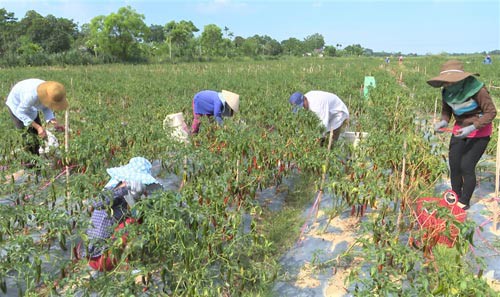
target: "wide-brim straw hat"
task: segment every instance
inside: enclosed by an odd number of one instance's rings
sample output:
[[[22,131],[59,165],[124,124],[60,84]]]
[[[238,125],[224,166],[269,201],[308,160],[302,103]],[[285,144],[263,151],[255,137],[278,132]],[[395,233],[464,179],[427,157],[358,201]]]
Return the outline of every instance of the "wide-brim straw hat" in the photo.
[[[66,96],[66,91],[64,85],[58,82],[52,81],[46,81],[42,83],[37,87],[37,94],[40,101],[44,106],[46,106],[52,110],[61,111],[67,109],[69,105]]]
[[[226,90],[222,90],[222,95],[224,98],[224,99],[229,106],[234,112],[238,112],[239,110],[239,94],[234,93]]]
[[[433,87],[442,87],[443,83],[454,83],[463,80],[468,77],[474,75],[479,76],[479,73],[472,73],[464,71],[463,63],[457,60],[451,60],[446,62],[441,66],[441,70],[439,75],[435,77],[428,80],[427,83]]]
[[[118,167],[110,168],[106,170],[112,179],[116,181],[135,182],[139,182],[145,185],[151,185],[149,184],[159,183],[152,175],[152,166],[150,162],[146,159],[142,157],[135,157],[130,159],[129,163],[126,165]]]

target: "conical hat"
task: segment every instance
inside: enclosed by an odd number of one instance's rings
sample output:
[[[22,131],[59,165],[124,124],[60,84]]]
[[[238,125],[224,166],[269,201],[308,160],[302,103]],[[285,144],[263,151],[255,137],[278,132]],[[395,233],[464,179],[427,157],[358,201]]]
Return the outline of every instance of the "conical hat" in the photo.
[[[238,112],[239,110],[239,95],[237,94],[226,90],[222,90],[222,95],[229,106],[234,112]]]

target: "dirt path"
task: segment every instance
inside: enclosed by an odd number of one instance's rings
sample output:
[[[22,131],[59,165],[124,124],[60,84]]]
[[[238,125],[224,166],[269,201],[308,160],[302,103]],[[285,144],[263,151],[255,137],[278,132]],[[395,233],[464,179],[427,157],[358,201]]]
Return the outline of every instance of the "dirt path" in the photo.
[[[314,219],[310,219],[308,229],[304,232],[302,240],[298,243],[282,257],[281,261],[284,271],[286,271],[285,279],[276,283],[274,290],[277,296],[295,296],[299,297],[320,296],[349,296],[344,284],[344,280],[350,273],[349,267],[356,263],[350,263],[337,268],[329,267],[322,269],[315,268],[317,264],[336,258],[343,253],[354,243],[359,222],[358,218],[350,217],[350,211],[344,213],[334,219],[328,224],[328,215],[321,210],[332,207],[332,198],[324,195],[322,200],[316,221],[311,224]],[[311,209],[307,209],[304,213],[305,218],[309,215]]]
[[[332,198],[324,195],[316,221],[312,224],[313,219],[309,220],[308,228],[305,232],[301,242],[297,244],[282,257],[281,262],[286,273],[283,279],[277,282],[274,287],[275,296],[284,297],[288,296],[299,297],[322,297],[353,296],[344,283],[350,272],[349,267],[356,266],[357,259],[353,259],[351,263],[342,263],[337,267],[329,265],[322,269],[318,269],[316,265],[336,258],[347,250],[355,241],[359,223],[359,219],[350,217],[350,211],[346,211],[331,221],[325,231],[328,220],[328,216],[321,210],[332,208]],[[474,254],[485,258],[487,265],[484,276],[492,288],[500,292],[500,248],[494,248],[500,244],[500,223],[496,232],[492,229],[492,212],[499,203],[495,198],[494,177],[490,172],[479,170],[478,178],[479,183],[473,196],[471,208],[467,211],[468,219],[474,220],[478,226],[484,227],[482,232],[477,227],[474,237],[475,247],[471,250]],[[436,186],[436,193],[441,193],[449,188],[449,181],[445,180]],[[309,214],[311,209],[307,209],[302,215],[306,218]]]

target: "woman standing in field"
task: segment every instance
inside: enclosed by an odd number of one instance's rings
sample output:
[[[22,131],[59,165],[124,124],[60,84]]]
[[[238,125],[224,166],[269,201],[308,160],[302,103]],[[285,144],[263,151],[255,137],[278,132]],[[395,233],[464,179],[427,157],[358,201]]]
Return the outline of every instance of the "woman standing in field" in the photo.
[[[53,81],[46,81],[38,79],[26,79],[15,84],[11,90],[7,98],[6,103],[13,122],[16,128],[23,131],[23,137],[25,144],[25,149],[34,155],[39,155],[40,142],[40,138],[43,139],[47,137],[47,132],[41,123],[39,112],[43,113],[45,121],[54,125],[55,129],[59,131],[64,131],[64,127],[59,125],[52,110],[61,111],[68,108],[68,102],[66,98],[66,92],[65,88],[61,83]]]
[[[464,71],[462,62],[455,60],[450,60],[443,64],[439,75],[427,81],[430,86],[437,88],[442,88],[442,103],[441,120],[434,125],[434,131],[443,133],[453,115],[455,120],[449,144],[449,155],[450,177],[452,190],[459,196],[458,206],[466,210],[470,207],[470,200],[476,185],[475,167],[486,149],[492,133],[492,122],[496,115],[496,108],[489,93],[484,84],[475,78],[474,74]]]
[[[199,128],[201,124],[201,116],[214,116],[219,125],[223,124],[222,116],[231,116],[239,110],[239,95],[229,91],[223,90],[220,92],[209,90],[203,90],[194,95],[192,104],[193,108],[193,121],[190,133],[195,134],[199,132]]]

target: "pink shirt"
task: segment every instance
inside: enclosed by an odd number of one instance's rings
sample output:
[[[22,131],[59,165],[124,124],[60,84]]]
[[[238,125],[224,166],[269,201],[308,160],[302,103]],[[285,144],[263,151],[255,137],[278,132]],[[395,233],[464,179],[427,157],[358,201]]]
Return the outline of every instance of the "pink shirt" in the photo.
[[[475,130],[468,135],[467,138],[477,138],[490,136],[492,133],[492,123],[488,123],[490,124],[486,124],[483,128]],[[455,136],[456,135],[458,130],[459,130],[463,127],[458,126],[460,125],[455,124],[452,132]]]

